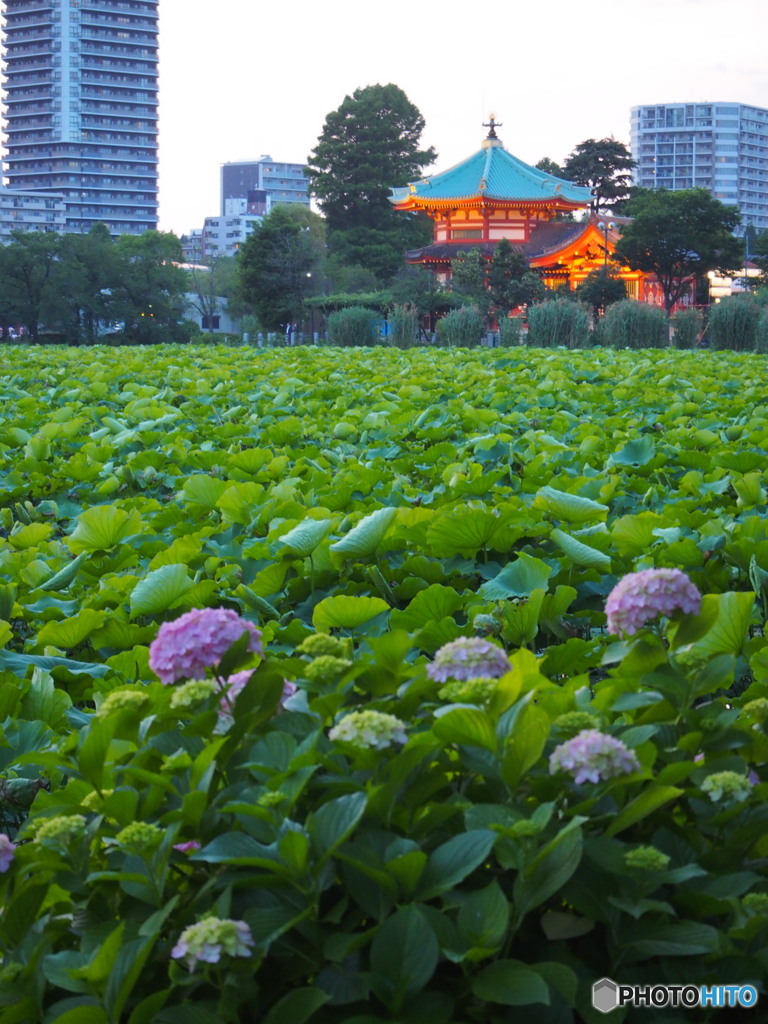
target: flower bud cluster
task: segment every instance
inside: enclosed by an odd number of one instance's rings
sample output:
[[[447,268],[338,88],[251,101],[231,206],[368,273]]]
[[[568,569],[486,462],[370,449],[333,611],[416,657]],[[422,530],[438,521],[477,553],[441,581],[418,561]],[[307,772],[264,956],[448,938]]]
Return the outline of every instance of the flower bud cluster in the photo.
[[[701,791],[707,794],[713,802],[732,799],[737,802],[745,802],[751,794],[753,784],[748,777],[733,771],[726,770],[708,775],[701,784]]]
[[[384,749],[393,744],[406,742],[405,724],[393,715],[372,710],[365,710],[348,713],[329,731],[329,739],[346,742],[358,748]]]

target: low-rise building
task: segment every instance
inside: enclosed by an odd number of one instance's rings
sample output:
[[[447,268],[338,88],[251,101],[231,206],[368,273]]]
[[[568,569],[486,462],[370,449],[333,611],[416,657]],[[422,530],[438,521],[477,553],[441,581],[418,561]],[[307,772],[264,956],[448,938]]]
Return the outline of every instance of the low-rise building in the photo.
[[[8,244],[12,239],[11,235],[12,231],[31,232],[47,232],[64,233],[66,210],[64,196],[60,194],[30,191],[0,187],[0,244]]]

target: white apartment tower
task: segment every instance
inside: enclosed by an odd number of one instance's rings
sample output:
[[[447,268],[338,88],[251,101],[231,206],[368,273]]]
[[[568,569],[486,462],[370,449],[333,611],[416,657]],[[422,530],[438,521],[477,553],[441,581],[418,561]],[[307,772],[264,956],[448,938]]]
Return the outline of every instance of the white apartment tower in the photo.
[[[742,219],[740,232],[768,230],[768,109],[732,102],[700,102],[631,107],[631,153],[637,164],[633,175],[635,184],[645,188],[663,188],[673,190],[703,187],[724,204],[738,206]]]

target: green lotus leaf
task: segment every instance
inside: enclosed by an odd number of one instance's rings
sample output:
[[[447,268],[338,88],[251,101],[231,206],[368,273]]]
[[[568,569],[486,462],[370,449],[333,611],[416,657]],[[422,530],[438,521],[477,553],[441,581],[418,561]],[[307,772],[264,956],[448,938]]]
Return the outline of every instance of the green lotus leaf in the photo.
[[[189,577],[187,567],[181,564],[174,564],[161,567],[151,572],[135,586],[130,596],[131,619],[141,615],[153,615],[169,610],[178,604],[181,600],[195,585],[193,580]]]
[[[330,546],[330,551],[347,559],[363,559],[372,557],[378,549],[384,537],[397,516],[398,510],[394,507],[384,507],[374,511],[360,521],[342,538]]]
[[[579,495],[561,491],[549,486],[545,486],[538,491],[535,501],[536,505],[543,508],[557,518],[573,524],[579,524],[604,519],[608,511],[608,506]]]
[[[319,545],[331,528],[332,521],[328,519],[306,519],[280,537],[277,542],[278,546],[286,549],[289,554],[303,558],[310,556],[315,549]]]
[[[619,466],[640,466],[645,465],[652,460],[655,454],[655,446],[653,441],[649,436],[645,435],[640,438],[633,439],[627,442],[622,449],[609,457],[606,464],[608,467]]]
[[[528,597],[536,589],[546,590],[549,578],[553,572],[552,568],[542,560],[521,552],[515,562],[509,564],[495,577],[480,587],[479,594],[487,600],[504,600],[511,597]]]
[[[314,609],[312,620],[314,628],[319,632],[325,632],[334,628],[353,630],[369,622],[377,616],[389,610],[389,606],[383,599],[364,596],[337,595],[322,599]]]
[[[97,551],[110,551],[128,537],[133,536],[141,532],[143,525],[141,517],[137,510],[128,511],[113,505],[98,505],[86,510],[79,516],[77,526],[65,541],[74,554]]]
[[[449,557],[459,554],[474,556],[478,551],[486,548],[499,528],[499,518],[490,511],[482,509],[466,507],[460,507],[437,515],[431,522],[427,531],[427,543],[434,554],[440,557]]]
[[[571,561],[576,566],[587,568],[593,568],[610,571],[611,565],[610,556],[576,539],[563,531],[556,529],[550,535],[552,539]]]
[[[391,613],[390,624],[393,629],[401,629],[411,632],[418,630],[432,622],[439,622],[444,618],[450,617],[463,605],[464,600],[454,588],[438,584],[432,584],[424,590],[420,591],[402,611],[396,610]]]
[[[107,617],[107,613],[102,610],[97,610],[90,608],[85,608],[76,615],[58,622],[52,621],[45,624],[38,634],[36,641],[38,645],[51,645],[66,650],[70,650],[78,646],[92,633],[103,625]]]
[[[213,510],[222,494],[227,490],[230,485],[228,481],[219,480],[209,475],[193,475],[186,479],[181,492],[182,499],[187,503],[200,506],[209,511]]]

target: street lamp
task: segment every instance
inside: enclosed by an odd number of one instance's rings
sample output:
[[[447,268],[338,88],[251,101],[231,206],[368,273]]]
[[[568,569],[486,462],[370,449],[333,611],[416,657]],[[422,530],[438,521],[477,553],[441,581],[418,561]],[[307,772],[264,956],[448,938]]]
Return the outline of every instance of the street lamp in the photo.
[[[604,233],[604,275],[607,276],[608,254],[608,232],[615,230],[616,226],[613,221],[603,221],[599,221],[597,226]]]

